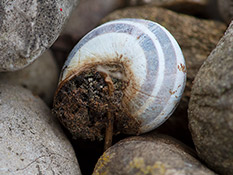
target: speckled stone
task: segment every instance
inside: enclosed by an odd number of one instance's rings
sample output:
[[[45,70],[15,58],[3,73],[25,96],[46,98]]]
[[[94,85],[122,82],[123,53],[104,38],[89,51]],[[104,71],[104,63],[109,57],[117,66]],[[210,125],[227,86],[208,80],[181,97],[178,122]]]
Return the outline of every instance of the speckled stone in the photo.
[[[226,23],[229,24],[233,19],[233,0],[218,0],[218,8],[221,15],[221,16]]]
[[[52,104],[54,94],[57,86],[58,78],[59,76],[58,67],[52,55],[50,50],[48,50],[40,56],[34,63],[24,69],[18,71],[12,72],[4,72],[0,73],[0,83],[9,83],[13,84],[20,85],[32,91],[34,95],[38,95],[40,97],[45,101],[47,105],[51,106]]]
[[[0,5],[0,62],[0,71],[13,71],[21,69],[28,65],[32,62],[38,57],[48,48],[52,45],[57,38],[61,31],[64,24],[70,15],[72,10],[78,1],[79,0],[47,0],[43,1],[31,0],[10,0],[1,0]]]
[[[3,175],[43,175],[81,175],[78,163],[71,145],[63,133],[58,122],[51,114],[48,108],[40,98],[33,96],[30,91],[19,86],[14,86],[6,84],[0,84],[0,156],[0,174]]]
[[[170,118],[162,125],[157,129],[161,129],[163,133],[171,135],[187,143],[191,142],[191,137],[189,133],[188,126],[187,114],[188,104],[191,92],[192,82],[200,67],[204,61],[210,53],[214,48],[226,29],[226,25],[222,23],[210,20],[203,20],[193,17],[186,15],[180,14],[161,8],[155,7],[143,6],[141,7],[131,7],[116,11],[104,18],[102,22],[108,21],[121,18],[139,18],[148,19],[157,22],[163,26],[172,34],[179,44],[182,50],[184,57],[186,61],[187,71],[187,80],[185,90],[179,106]]]
[[[223,175],[233,175],[233,23],[232,21],[225,34],[200,69],[195,79],[192,90],[191,99],[189,105],[189,124],[192,135],[198,154],[207,164],[218,172]]]
[[[152,137],[144,136],[138,137],[134,137],[123,140],[111,147],[101,156],[96,165],[93,175],[106,174],[123,175],[121,174],[134,175],[215,175],[215,173],[208,169],[192,156],[193,152],[188,148],[184,145],[177,141],[169,137],[162,135],[155,135]]]

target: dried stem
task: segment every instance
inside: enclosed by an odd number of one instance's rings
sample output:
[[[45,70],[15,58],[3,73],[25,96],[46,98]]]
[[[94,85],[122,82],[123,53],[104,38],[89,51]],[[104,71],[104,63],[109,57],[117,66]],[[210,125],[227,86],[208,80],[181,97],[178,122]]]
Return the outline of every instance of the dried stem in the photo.
[[[113,128],[114,118],[112,116],[110,111],[108,111],[107,115],[108,119],[108,123],[107,123],[105,136],[104,151],[106,151],[110,146],[111,148],[112,142],[113,132]]]
[[[106,126],[105,140],[104,147],[104,151],[106,151],[110,146],[111,148],[112,142],[113,132],[113,128],[114,118],[112,117],[111,110],[111,102],[109,102],[109,106],[107,114],[107,118],[108,122]],[[112,96],[114,91],[114,87],[111,77],[110,78],[109,74],[104,74],[105,78],[105,82],[106,82],[108,86],[109,94],[110,98]]]

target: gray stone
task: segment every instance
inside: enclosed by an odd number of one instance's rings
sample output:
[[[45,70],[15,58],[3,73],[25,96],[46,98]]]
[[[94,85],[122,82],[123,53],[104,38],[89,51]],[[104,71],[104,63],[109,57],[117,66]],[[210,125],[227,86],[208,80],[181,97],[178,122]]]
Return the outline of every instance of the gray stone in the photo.
[[[14,86],[6,84],[0,84],[0,156],[0,174],[8,175],[23,175],[27,174],[52,175],[54,174],[59,175],[75,175],[73,174],[81,175],[78,163],[71,145],[63,133],[57,120],[51,115],[50,111],[40,98],[33,96],[31,92],[19,86]]]
[[[212,168],[223,175],[233,175],[233,21],[215,49],[211,53],[200,69],[195,79],[189,105],[189,125],[198,155]]]
[[[78,1],[79,0],[47,0],[43,1],[31,0],[10,0],[12,1],[5,0],[1,0],[0,5],[0,62],[0,71],[13,71],[21,69],[28,65],[32,62],[38,57],[48,48],[52,45],[57,38],[61,31],[64,24],[70,15],[72,10]]]
[[[96,165],[93,175],[106,174],[123,175],[121,174],[154,175],[215,175],[215,173],[210,170],[203,165],[196,159],[191,155],[194,155],[192,151],[184,145],[176,140],[166,136],[162,135],[155,135],[151,136],[141,136],[129,138],[121,141],[111,147],[101,156]]]
[[[124,0],[80,0],[80,4],[76,7],[68,21],[68,22],[62,33],[62,35],[68,35],[72,36],[72,38],[76,40],[76,41],[80,39],[88,32],[98,25],[101,19],[116,9],[124,6]]]
[[[218,0],[218,8],[221,15],[221,16],[226,23],[228,24],[232,21],[230,20],[233,20],[233,0]]]
[[[226,28],[225,24],[218,22],[210,20],[203,20],[199,19],[186,15],[176,13],[162,8],[154,7],[132,7],[116,11],[104,18],[102,22],[108,21],[121,18],[139,18],[148,19],[152,21],[156,22],[167,28],[170,32],[175,38],[179,44],[182,50],[184,57],[186,61],[187,71],[187,80],[185,90],[179,106],[173,114],[163,125],[158,128],[162,130],[162,132],[173,136],[185,142],[190,143],[191,141],[189,133],[188,126],[187,114],[188,104],[191,92],[192,82],[200,67],[204,61],[210,53],[215,47],[217,43],[223,34]]]
[[[3,83],[8,83],[20,85],[32,91],[34,95],[38,95],[39,96],[45,101],[47,105],[51,106],[53,99],[54,94],[57,86],[59,73],[58,71],[58,67],[50,51],[48,50],[37,59],[34,63],[27,67],[21,70],[13,72],[1,72],[0,75],[0,82]]]

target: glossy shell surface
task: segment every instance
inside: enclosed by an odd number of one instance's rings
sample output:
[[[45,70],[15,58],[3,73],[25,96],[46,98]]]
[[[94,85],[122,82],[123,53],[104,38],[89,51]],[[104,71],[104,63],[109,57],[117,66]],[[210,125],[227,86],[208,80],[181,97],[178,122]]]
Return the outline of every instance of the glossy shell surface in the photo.
[[[122,104],[136,120],[140,121],[141,125],[139,129],[141,134],[142,133],[149,131],[161,125],[172,113],[176,107],[182,95],[185,86],[186,78],[186,70],[185,61],[181,50],[175,39],[173,37],[165,28],[155,22],[139,19],[121,19],[103,24],[90,32],[77,44],[70,54],[63,68],[60,78],[60,82],[59,86],[61,86],[63,82],[69,80],[75,74],[82,70],[87,64],[98,64],[106,62],[119,62],[126,68],[125,71],[126,77],[129,81],[128,85],[124,90],[124,96],[122,100]]]

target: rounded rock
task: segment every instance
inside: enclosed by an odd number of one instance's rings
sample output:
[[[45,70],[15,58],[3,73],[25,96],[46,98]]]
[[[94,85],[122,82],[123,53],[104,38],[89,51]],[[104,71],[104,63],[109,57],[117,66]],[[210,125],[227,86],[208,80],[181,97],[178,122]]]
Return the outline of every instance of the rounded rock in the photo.
[[[57,38],[61,31],[64,24],[70,15],[72,10],[78,1],[79,0],[69,0],[65,1],[61,0],[47,0],[43,1],[31,0],[23,0],[19,1],[15,0],[10,1],[6,0],[2,0],[0,4],[0,31],[1,35],[0,40],[0,72],[9,71],[13,71],[21,69],[25,67],[34,61],[38,57],[48,48],[52,45]]]
[[[3,83],[8,83],[22,86],[32,91],[34,95],[38,95],[40,97],[45,101],[48,106],[52,105],[53,98],[57,85],[59,75],[58,68],[58,67],[50,51],[48,49],[44,54],[37,59],[34,63],[27,67],[21,70],[13,72],[4,72],[0,73],[0,82]]]
[[[95,168],[93,175],[106,174],[112,174],[116,175],[127,174],[133,174],[144,175],[148,174],[153,175],[182,175],[186,174],[191,175],[215,175],[215,173],[210,170],[203,165],[196,159],[191,155],[195,155],[192,150],[178,141],[170,137],[162,135],[155,135],[151,136],[145,136],[128,138],[119,142],[105,151],[98,161]]]
[[[224,21],[228,24],[233,20],[233,0],[218,0],[217,3],[218,3],[218,7],[220,14]]]
[[[124,6],[124,0],[97,0],[99,1],[93,0],[81,0],[79,4],[72,13],[72,14],[69,20],[62,33],[62,35],[67,35],[71,36],[71,38],[77,42],[77,40],[79,40],[86,34],[91,30],[97,26],[102,18],[116,9]]]
[[[208,4],[208,0],[127,0],[128,5],[132,6],[139,5],[147,5],[161,7],[167,8],[175,11],[187,14],[191,14],[194,15],[203,13]]]
[[[233,78],[233,22],[232,22],[225,34],[200,69],[195,79],[189,105],[189,125],[197,152],[200,157],[212,168],[223,175],[233,175]]]
[[[30,174],[76,174],[81,175],[78,163],[71,145],[63,133],[58,122],[51,114],[48,108],[40,98],[33,96],[31,92],[19,86],[15,86],[6,84],[0,84],[0,144],[0,174],[8,175],[13,174],[21,175]]]

